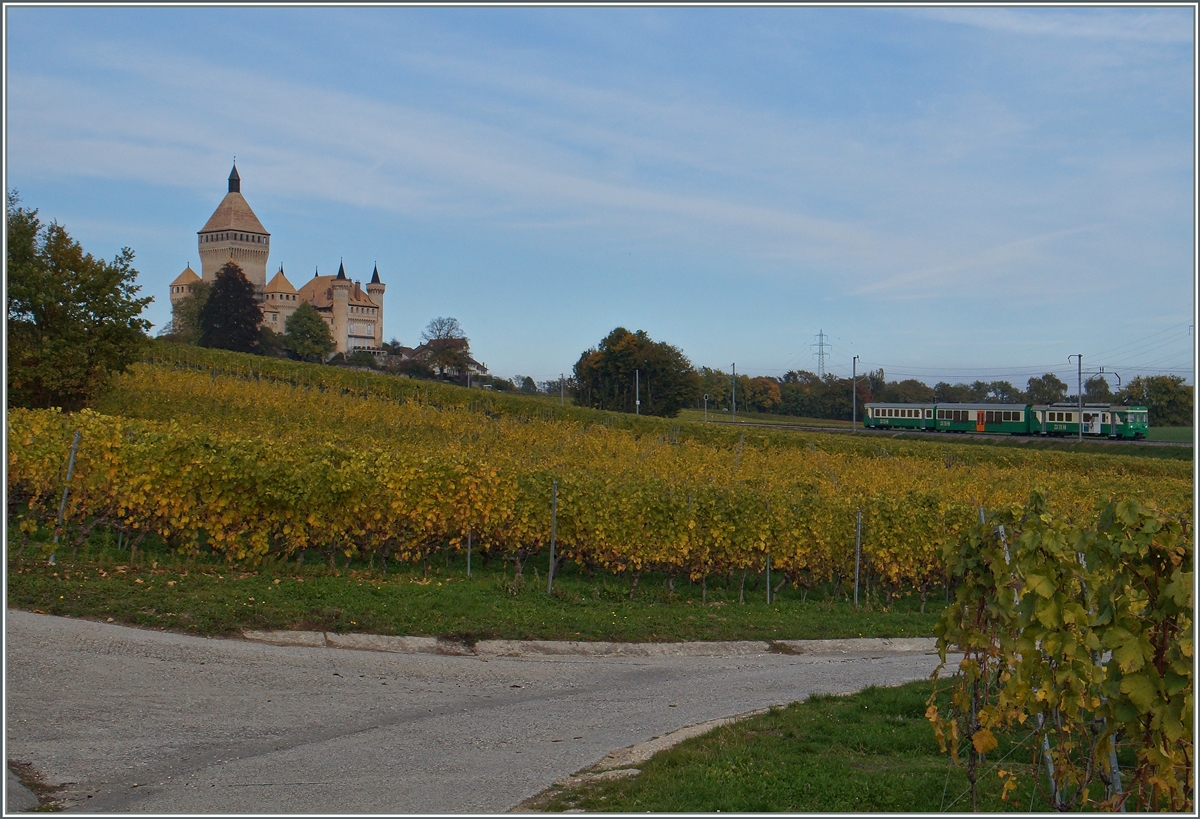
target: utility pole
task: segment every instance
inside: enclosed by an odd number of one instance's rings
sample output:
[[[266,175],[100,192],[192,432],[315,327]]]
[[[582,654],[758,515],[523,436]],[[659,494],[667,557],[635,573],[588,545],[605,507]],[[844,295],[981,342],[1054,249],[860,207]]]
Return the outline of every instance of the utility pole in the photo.
[[[1082,428],[1083,420],[1082,416],[1083,406],[1082,379],[1082,354],[1075,354],[1068,356],[1068,362],[1072,357],[1077,358],[1078,368],[1078,409],[1079,413],[1077,421],[1078,433],[1078,439],[1082,443]]]
[[[706,392],[703,397],[704,401],[704,420],[707,424],[708,417],[707,416],[707,404],[709,396]]]
[[[857,414],[856,401],[857,397],[856,382],[856,363],[859,356],[855,355],[852,360],[852,433],[856,432],[856,422]]]
[[[732,368],[732,416],[731,420],[736,423],[736,363],[733,363]]]
[[[818,367],[818,376],[824,379],[825,373],[825,359],[826,355],[825,348],[829,346],[825,341],[826,336],[822,329],[817,336],[818,340],[818,344],[810,345],[817,347]]]
[[[635,370],[635,415],[640,415],[640,370]]]
[[[560,403],[565,406],[565,373],[560,373]]]

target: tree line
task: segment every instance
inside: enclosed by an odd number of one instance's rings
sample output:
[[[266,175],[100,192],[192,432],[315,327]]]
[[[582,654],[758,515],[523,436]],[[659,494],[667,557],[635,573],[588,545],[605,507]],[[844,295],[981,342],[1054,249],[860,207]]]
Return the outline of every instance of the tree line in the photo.
[[[856,390],[859,414],[867,402],[924,403],[994,403],[1045,404],[1078,401],[1065,382],[1052,373],[1029,378],[1023,390],[1008,381],[958,383],[938,382],[932,387],[916,379],[887,381],[883,368],[867,372],[853,380],[831,374],[820,375],[804,370],[792,370],[780,377],[737,375],[709,367],[694,368],[680,349],[652,339],[643,331],[632,332],[620,326],[579,357],[568,384],[573,398],[581,406],[672,417],[685,407],[728,413],[736,402],[737,410],[821,419],[851,420]],[[1152,423],[1161,426],[1183,426],[1192,424],[1193,388],[1177,375],[1138,376],[1115,393],[1102,375],[1091,375],[1083,384],[1084,403],[1127,403],[1147,406]]]

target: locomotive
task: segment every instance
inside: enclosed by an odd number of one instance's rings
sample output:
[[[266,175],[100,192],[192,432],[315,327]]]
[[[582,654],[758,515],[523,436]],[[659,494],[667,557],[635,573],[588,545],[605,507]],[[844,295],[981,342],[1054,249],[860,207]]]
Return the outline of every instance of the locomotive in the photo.
[[[1078,404],[1060,403],[1038,405],[1007,403],[934,403],[916,404],[894,403],[867,403],[864,409],[863,424],[865,428],[1053,436],[1079,436],[1081,427],[1084,436],[1120,439],[1145,439],[1149,428],[1147,408],[1143,406],[1085,403],[1081,412]]]

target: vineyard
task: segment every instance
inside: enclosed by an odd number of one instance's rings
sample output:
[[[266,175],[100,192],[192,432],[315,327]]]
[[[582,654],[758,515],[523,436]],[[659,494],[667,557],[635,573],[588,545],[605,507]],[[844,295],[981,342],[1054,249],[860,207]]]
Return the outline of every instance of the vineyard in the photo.
[[[910,442],[760,432],[750,435],[693,423],[634,418],[386,377],[239,356],[159,347],[153,360],[124,375],[98,412],[10,411],[8,433],[9,504],[21,504],[23,531],[62,519],[65,529],[82,538],[99,525],[139,537],[152,532],[186,554],[209,548],[231,560],[252,564],[265,556],[298,557],[305,554],[420,562],[439,550],[473,549],[513,563],[516,571],[550,544],[552,527],[560,559],[633,576],[655,571],[704,583],[709,576],[771,569],[778,579],[802,587],[851,578],[855,569],[856,514],[862,510],[862,565],[884,593],[927,590],[948,580],[943,551],[978,521],[979,510],[1023,502],[1036,487],[1062,520],[1084,520],[1111,497],[1142,500],[1180,517],[1190,515],[1191,464],[1184,462]],[[65,502],[66,473],[76,431],[80,437]]]

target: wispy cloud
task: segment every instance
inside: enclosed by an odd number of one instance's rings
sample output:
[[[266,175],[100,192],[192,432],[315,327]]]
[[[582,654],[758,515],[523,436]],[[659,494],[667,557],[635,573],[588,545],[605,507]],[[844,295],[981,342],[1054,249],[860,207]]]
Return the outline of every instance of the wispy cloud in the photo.
[[[979,7],[975,8],[933,8],[915,9],[910,13],[928,18],[1011,34],[1095,40],[1130,41],[1157,43],[1189,43],[1193,36],[1193,9],[1183,7],[1172,9],[1110,9],[1090,8],[1070,9],[1034,8],[1024,9]]]

